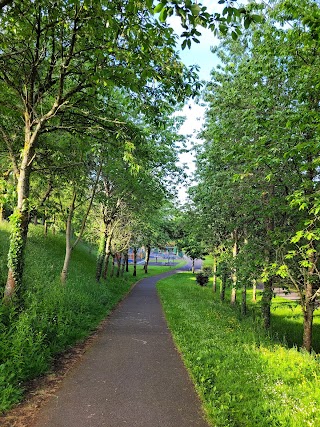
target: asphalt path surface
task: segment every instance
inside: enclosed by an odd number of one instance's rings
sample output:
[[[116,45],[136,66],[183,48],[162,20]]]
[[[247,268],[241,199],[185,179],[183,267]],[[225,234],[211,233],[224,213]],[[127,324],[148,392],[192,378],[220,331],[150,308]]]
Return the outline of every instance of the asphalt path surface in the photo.
[[[36,421],[31,427],[195,427],[209,427],[204,419],[200,403],[188,374],[176,349],[166,323],[155,285],[159,279],[174,274],[176,269],[161,275],[145,278],[137,284],[126,298],[110,316],[106,326],[97,339],[66,378],[57,392],[39,412]],[[190,264],[181,269],[190,270]],[[199,261],[195,267],[200,267]]]

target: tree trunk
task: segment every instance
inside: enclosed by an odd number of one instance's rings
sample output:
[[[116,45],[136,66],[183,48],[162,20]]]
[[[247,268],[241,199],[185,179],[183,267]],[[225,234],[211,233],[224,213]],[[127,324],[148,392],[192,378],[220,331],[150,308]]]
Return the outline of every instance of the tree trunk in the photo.
[[[71,255],[73,248],[71,244],[72,226],[72,221],[75,205],[76,196],[76,192],[74,192],[73,196],[72,201],[69,207],[69,211],[67,220],[66,225],[66,240],[65,257],[63,266],[60,277],[62,285],[63,284],[67,283],[66,282]]]
[[[44,236],[47,236],[48,232],[48,222],[46,219],[44,222]]]
[[[214,254],[213,259],[213,286],[212,288],[214,293],[218,292],[217,291],[217,258]]]
[[[111,252],[109,251],[107,254],[106,252],[104,264],[103,279],[105,280],[107,279],[107,275],[109,268],[109,264]]]
[[[106,280],[107,278],[107,274],[109,266],[109,261],[111,253],[111,244],[113,233],[113,228],[107,237],[106,241],[105,258],[104,264],[103,279]]]
[[[33,223],[34,225],[38,225],[38,215],[36,209],[33,213]]]
[[[128,272],[129,272],[129,258],[128,251],[126,251],[125,254],[125,271]]]
[[[116,277],[119,277],[120,275],[121,265],[122,257],[122,253],[118,254],[117,255],[117,270]]]
[[[221,277],[220,294],[220,300],[223,301],[225,300],[225,294],[227,278],[227,271],[224,262],[221,268]]]
[[[271,303],[273,296],[273,276],[264,283],[264,289],[262,295],[261,308],[264,327],[267,330],[271,327]],[[270,236],[274,230],[274,220],[271,216],[267,216],[265,219],[266,239],[265,244],[265,264],[268,266],[273,259],[273,251]],[[274,185],[270,185],[268,193],[267,191],[263,196],[263,201],[267,209],[270,202],[270,197],[274,196]]]
[[[113,277],[114,276],[115,262],[115,257],[117,256],[113,255],[112,258],[112,266],[110,274],[110,277]]]
[[[29,210],[28,201],[30,185],[30,177],[34,151],[31,147],[30,135],[26,130],[26,137],[19,177],[18,176],[17,193],[17,205],[10,220],[12,226],[10,238],[10,243],[8,257],[8,274],[4,294],[4,302],[7,303],[11,301],[15,296],[19,298],[18,294],[21,289],[24,264],[25,249],[28,231],[29,215]]]
[[[303,310],[304,317],[303,328],[303,347],[309,352],[311,352],[312,348],[313,321],[315,306],[314,292],[312,280],[314,273],[315,269],[316,261],[315,253],[313,251],[309,256],[310,266],[308,269],[308,273],[307,280],[305,283],[305,294]],[[313,249],[312,242],[309,243],[310,249]]]
[[[253,280],[253,288],[252,301],[255,302],[257,301],[256,295],[256,291],[257,287],[256,284],[256,280]]]
[[[246,278],[243,283],[242,293],[241,308],[241,312],[244,317],[247,313],[247,303],[246,298],[247,300],[247,293]]]
[[[315,305],[313,298],[312,300],[313,293],[312,284],[308,282],[307,286],[305,300],[305,306],[303,310],[304,317],[303,328],[303,347],[310,353],[312,349],[312,341],[313,321]]]
[[[237,290],[237,273],[235,265],[232,269],[232,275],[231,273],[232,281],[231,302],[230,300],[231,305],[235,305],[236,304]],[[234,230],[233,235],[234,243],[232,251],[233,259],[234,263],[238,254],[238,235],[237,230]]]
[[[137,249],[135,246],[133,249],[133,276],[136,277],[137,273]]]
[[[192,262],[192,272],[194,275],[195,271],[195,260],[193,257]]]
[[[96,281],[99,282],[101,278],[105,256],[106,248],[106,234],[105,229],[101,235],[101,238],[98,251],[98,255],[96,271]]]
[[[124,274],[124,273],[126,265],[126,253],[124,253],[122,259],[121,275],[122,277]]]
[[[271,325],[271,303],[273,295],[273,279],[271,278],[266,282],[264,284],[264,289],[262,295],[261,307],[264,326],[265,329],[269,329]]]
[[[236,304],[237,298],[237,291],[236,287],[232,286],[231,295],[230,301],[231,305],[235,306],[234,305]]]
[[[4,221],[5,219],[4,210],[4,206],[1,202],[0,207],[0,222]]]
[[[148,266],[150,257],[151,247],[149,244],[147,245],[146,246],[145,260],[144,267],[145,274],[149,273],[148,272]]]

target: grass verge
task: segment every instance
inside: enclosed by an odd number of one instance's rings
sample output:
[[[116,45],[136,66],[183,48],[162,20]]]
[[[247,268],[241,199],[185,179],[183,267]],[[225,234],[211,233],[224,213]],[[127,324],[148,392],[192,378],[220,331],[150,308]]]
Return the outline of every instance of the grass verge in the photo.
[[[130,272],[119,278],[108,278],[107,282],[95,283],[96,254],[86,245],[79,245],[72,255],[68,278],[66,286],[61,286],[59,279],[64,256],[64,235],[44,237],[42,227],[31,226],[27,245],[24,280],[23,306],[19,308],[8,308],[0,304],[0,411],[5,411],[22,399],[26,382],[46,372],[50,367],[54,357],[87,337],[123,297],[134,283],[145,276],[142,266],[138,266],[137,277],[132,277],[132,266]],[[0,224],[0,290],[2,294],[5,282],[9,234],[9,224]],[[163,266],[150,266],[148,276],[162,273],[172,268]]]
[[[212,288],[202,288],[196,285],[192,274],[184,273],[161,280],[157,285],[170,329],[203,402],[206,413],[211,424],[216,427],[303,427],[307,426],[316,427],[320,425],[320,391],[319,360],[317,356],[308,354],[272,341],[260,327],[260,319],[253,320],[251,316],[243,318],[226,303],[221,303],[217,295],[212,295]]]

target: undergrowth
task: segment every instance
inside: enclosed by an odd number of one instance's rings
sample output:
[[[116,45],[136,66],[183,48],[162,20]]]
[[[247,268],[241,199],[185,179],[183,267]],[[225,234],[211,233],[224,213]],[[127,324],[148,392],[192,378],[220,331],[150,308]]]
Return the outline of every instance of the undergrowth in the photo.
[[[59,282],[60,272],[63,264],[65,240],[63,235],[44,237],[42,227],[31,226],[26,251],[23,298],[20,307],[7,307],[0,304],[0,411],[6,410],[22,399],[25,382],[46,372],[51,365],[54,356],[69,348],[89,335],[129,290],[132,284],[144,276],[142,267],[138,266],[136,279],[132,275],[132,269],[121,278],[108,278],[107,282],[95,283],[96,253],[89,247],[83,244],[79,245],[72,255],[67,283],[64,287]],[[0,289],[2,296],[7,272],[7,259],[9,232],[9,225],[4,223],[0,225]],[[149,275],[159,274],[170,269],[169,267],[155,267],[149,266]]]
[[[185,272],[162,280],[158,284],[158,289],[169,325],[177,345],[189,370],[204,404],[205,411],[212,426],[219,427],[316,427],[320,425],[320,392],[319,361],[318,357],[286,346],[266,335],[261,326],[261,319],[257,316],[241,316],[239,310],[232,309],[227,302],[221,303],[218,294],[213,295],[211,288],[200,287],[195,284],[194,276]]]

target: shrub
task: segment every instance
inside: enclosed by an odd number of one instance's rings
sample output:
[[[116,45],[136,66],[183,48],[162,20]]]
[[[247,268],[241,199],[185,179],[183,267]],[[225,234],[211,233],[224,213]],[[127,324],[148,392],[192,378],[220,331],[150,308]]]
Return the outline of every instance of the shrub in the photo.
[[[202,286],[206,286],[209,280],[209,276],[203,271],[199,271],[196,275],[196,281],[198,285]]]

